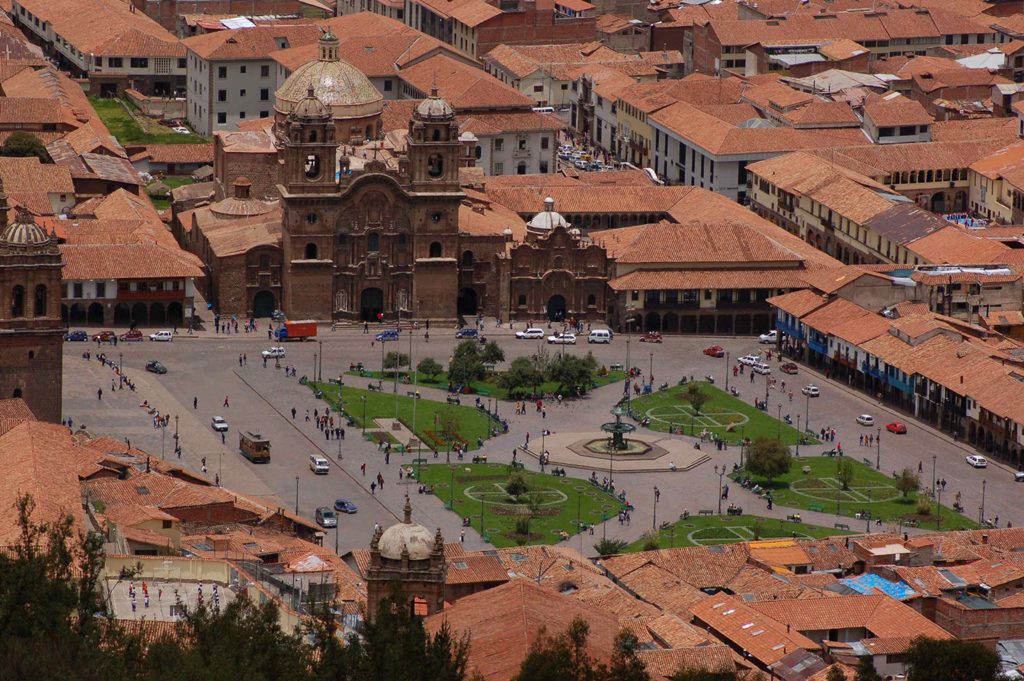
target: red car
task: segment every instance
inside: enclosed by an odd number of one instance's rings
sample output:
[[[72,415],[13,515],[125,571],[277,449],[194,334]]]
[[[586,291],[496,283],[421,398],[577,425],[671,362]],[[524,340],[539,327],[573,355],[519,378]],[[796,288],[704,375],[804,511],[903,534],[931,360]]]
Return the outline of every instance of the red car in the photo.
[[[897,421],[887,424],[886,427],[887,431],[896,434],[907,434],[907,429],[906,425],[902,422]]]
[[[108,330],[104,330],[92,336],[92,342],[112,342],[116,334],[112,331]]]
[[[724,349],[720,346],[712,346],[703,350],[704,354],[712,357],[719,358],[723,357],[725,353]]]
[[[119,336],[119,340],[123,342],[141,342],[143,339],[143,335],[141,331],[137,330],[131,330]]]
[[[798,374],[798,366],[794,363],[790,362],[784,364],[780,366],[780,371],[787,374]]]
[[[639,338],[640,342],[662,343],[662,334],[659,332],[648,332]]]

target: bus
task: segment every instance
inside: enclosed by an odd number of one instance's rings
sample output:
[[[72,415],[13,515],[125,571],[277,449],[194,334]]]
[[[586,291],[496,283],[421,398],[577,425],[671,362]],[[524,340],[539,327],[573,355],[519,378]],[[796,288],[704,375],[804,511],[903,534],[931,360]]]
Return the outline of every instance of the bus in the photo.
[[[253,433],[249,431],[244,431],[240,433],[239,449],[241,454],[250,461],[254,463],[268,463],[270,460],[270,441],[264,438],[258,433]]]

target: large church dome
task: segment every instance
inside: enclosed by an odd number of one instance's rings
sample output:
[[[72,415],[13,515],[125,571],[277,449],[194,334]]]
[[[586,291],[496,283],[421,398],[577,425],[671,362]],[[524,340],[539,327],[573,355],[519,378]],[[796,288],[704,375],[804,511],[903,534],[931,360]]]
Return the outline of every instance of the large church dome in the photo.
[[[16,220],[5,228],[0,235],[0,242],[8,245],[26,247],[45,245],[49,243],[50,237],[40,226],[36,224],[32,215],[23,208],[19,207],[16,216]]]
[[[393,560],[401,560],[407,552],[409,560],[429,560],[433,553],[441,550],[443,543],[439,535],[432,534],[426,527],[412,522],[411,517],[411,506],[407,495],[403,521],[388,528],[376,537],[376,547],[381,557]]]
[[[287,114],[308,97],[311,88],[315,98],[328,107],[335,119],[359,118],[379,114],[383,107],[383,97],[364,74],[351,64],[340,59],[338,55],[339,41],[329,30],[320,37],[318,58],[299,67],[288,77],[276,93],[276,109],[283,114]]]

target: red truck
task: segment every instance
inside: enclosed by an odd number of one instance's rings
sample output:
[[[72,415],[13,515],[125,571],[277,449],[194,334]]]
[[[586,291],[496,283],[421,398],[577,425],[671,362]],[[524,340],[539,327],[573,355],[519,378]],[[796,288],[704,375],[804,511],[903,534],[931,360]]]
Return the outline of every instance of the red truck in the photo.
[[[306,320],[302,321],[285,321],[274,330],[274,336],[278,341],[303,340],[316,337],[317,333],[317,323],[312,320]]]

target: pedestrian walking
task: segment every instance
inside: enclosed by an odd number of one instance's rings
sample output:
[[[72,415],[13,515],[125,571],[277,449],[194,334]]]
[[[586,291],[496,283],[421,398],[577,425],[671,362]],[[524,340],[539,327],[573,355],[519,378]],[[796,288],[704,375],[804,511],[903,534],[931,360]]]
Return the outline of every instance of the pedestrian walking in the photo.
[[[366,464],[364,463],[360,465],[361,475],[365,477],[366,469]]]
[[[375,495],[376,487],[377,487],[376,482],[371,482],[370,489],[371,487],[371,495]]]
[[[291,416],[294,421],[297,413],[295,408],[293,406],[291,409]]]
[[[195,411],[197,408],[198,403],[198,399],[199,398],[195,397],[193,399],[193,407]]]
[[[238,364],[240,368],[243,364],[243,358],[242,354],[239,354],[238,357]]]
[[[223,407],[228,408],[229,408],[229,396],[226,395],[224,399],[223,406]]]
[[[465,539],[465,531],[463,528],[460,532],[460,542],[463,543],[464,543]]]
[[[97,396],[98,400],[102,400],[102,396],[103,392],[101,387],[97,391]]]

